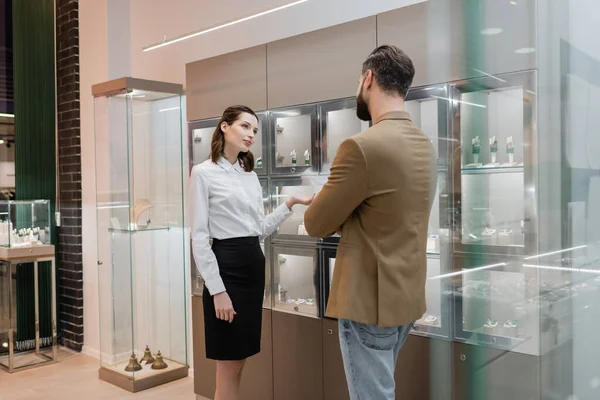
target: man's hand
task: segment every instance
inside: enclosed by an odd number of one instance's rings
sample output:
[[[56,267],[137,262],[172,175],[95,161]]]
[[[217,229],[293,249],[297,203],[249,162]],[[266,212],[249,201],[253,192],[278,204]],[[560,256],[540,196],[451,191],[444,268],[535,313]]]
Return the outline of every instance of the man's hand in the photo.
[[[213,295],[215,310],[217,318],[225,321],[232,322],[234,317],[237,313],[234,311],[232,303],[230,298],[226,291]]]

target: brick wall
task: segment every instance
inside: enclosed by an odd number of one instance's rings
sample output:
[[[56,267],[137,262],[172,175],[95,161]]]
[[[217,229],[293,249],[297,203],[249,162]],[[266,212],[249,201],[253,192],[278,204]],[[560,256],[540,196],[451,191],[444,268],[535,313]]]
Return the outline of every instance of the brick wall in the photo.
[[[79,40],[78,0],[56,0],[57,102],[58,114],[59,190],[61,225],[58,229],[58,317],[61,343],[72,350],[81,351],[83,344],[83,274],[82,251],[82,212],[81,167],[80,113]]]

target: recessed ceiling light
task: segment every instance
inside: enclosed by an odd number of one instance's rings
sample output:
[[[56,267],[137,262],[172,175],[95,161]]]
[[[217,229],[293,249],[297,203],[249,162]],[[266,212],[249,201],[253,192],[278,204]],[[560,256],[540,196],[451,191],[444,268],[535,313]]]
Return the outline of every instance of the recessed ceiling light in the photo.
[[[3,344],[2,342],[2,347],[7,348],[8,348],[8,344],[9,343],[5,342]]]
[[[517,5],[517,1],[510,1],[508,2],[512,5]]]
[[[483,35],[496,35],[501,33],[504,31],[500,28],[485,28],[487,29],[483,29],[479,32]]]
[[[525,47],[527,48],[522,48],[515,50],[515,53],[520,54],[527,54],[535,52],[535,48],[531,48]]]
[[[6,142],[2,139],[0,139],[0,144],[4,144]]]

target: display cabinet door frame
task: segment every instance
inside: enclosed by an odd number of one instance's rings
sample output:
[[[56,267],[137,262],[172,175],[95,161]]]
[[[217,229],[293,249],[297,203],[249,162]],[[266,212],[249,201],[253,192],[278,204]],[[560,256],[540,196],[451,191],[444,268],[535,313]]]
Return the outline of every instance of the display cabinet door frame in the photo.
[[[255,158],[255,167],[254,171],[260,176],[267,175],[269,160],[268,147],[270,125],[267,111],[265,111],[256,113],[259,118],[261,126],[261,131],[254,146],[261,146],[263,151],[262,157],[263,165],[261,168],[256,167],[257,163]],[[203,162],[206,160],[194,160],[194,145],[195,141],[194,134],[195,129],[215,128],[221,118],[212,118],[210,119],[209,119],[188,122],[188,133],[189,169],[191,173],[193,166]]]
[[[410,88],[404,102],[421,101],[431,99],[443,100],[438,102],[437,113],[438,139],[438,170],[445,171],[447,170],[452,139],[449,130],[449,117],[450,113],[449,88],[447,84],[437,85]]]
[[[188,140],[189,162],[189,168],[190,174],[192,169],[195,165],[200,164],[206,160],[199,160],[195,159],[194,154],[194,146],[196,142],[197,138],[194,138],[194,131],[198,129],[216,128],[216,126],[220,119],[218,118],[208,119],[188,122]]]
[[[269,114],[270,144],[270,173],[274,175],[294,175],[317,174],[320,170],[320,160],[318,146],[318,117],[316,104],[308,105],[296,106],[270,110]],[[298,161],[295,167],[284,166],[278,167],[277,162],[276,136],[278,135],[277,130],[277,119],[280,118],[301,116],[304,115],[309,115],[311,120],[310,124],[311,128],[310,139],[311,165],[307,167]],[[303,158],[302,150],[298,150],[297,157],[297,161]]]
[[[272,293],[272,310],[275,312],[281,312],[308,318],[322,319],[322,273],[319,258],[319,250],[315,247],[304,247],[289,245],[281,245],[271,244],[271,262],[273,274]],[[316,314],[313,315],[296,310],[294,311],[284,309],[278,306],[276,300],[279,295],[278,291],[280,280],[280,272],[277,265],[278,259],[278,255],[282,253],[295,256],[310,257],[313,259],[313,281],[315,285],[315,304]]]
[[[536,99],[537,87],[536,83],[537,75],[535,71],[519,72],[459,81],[451,83],[451,129],[457,156],[461,158],[453,161],[454,189],[453,196],[457,218],[452,219],[455,225],[453,229],[456,238],[453,251],[463,253],[490,254],[519,256],[537,254],[538,223],[537,202],[537,134],[536,130],[537,106]],[[523,166],[475,169],[462,167],[462,154],[465,150],[471,152],[471,143],[462,143],[460,114],[462,116],[461,108],[476,106],[461,99],[462,95],[475,92],[482,92],[493,93],[522,87],[523,93]],[[524,233],[523,246],[514,246],[487,244],[463,243],[462,225],[464,225],[462,207],[464,200],[463,176],[474,175],[485,175],[489,176],[522,172],[523,176],[523,211]],[[489,148],[488,143],[481,142],[482,153]],[[499,153],[504,147],[503,143],[498,143]]]
[[[349,98],[345,99],[337,100],[317,104],[320,128],[320,130],[318,137],[318,141],[316,145],[316,150],[319,154],[320,166],[319,174],[328,174],[328,169],[324,167],[332,164],[334,157],[329,157],[326,143],[328,143],[329,136],[327,114],[333,111],[349,110],[356,109],[357,101],[356,103],[356,98]]]
[[[337,250],[337,246],[333,247],[325,246],[320,248],[320,256],[321,272],[322,302],[322,311],[323,318],[328,319],[334,319],[326,316],[326,310],[330,294],[330,283],[331,285],[330,276],[330,260],[336,258]]]

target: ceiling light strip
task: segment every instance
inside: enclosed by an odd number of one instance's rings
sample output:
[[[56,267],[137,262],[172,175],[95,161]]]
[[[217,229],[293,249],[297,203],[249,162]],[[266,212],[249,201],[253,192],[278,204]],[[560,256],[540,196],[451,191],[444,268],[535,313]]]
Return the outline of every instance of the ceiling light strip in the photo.
[[[307,2],[308,0],[299,0],[293,2],[245,17],[199,31],[183,35],[178,37],[145,47],[143,50],[145,52],[160,48],[172,44],[179,42],[205,34],[231,26],[237,24],[272,13]]]
[[[15,117],[14,114],[12,114],[0,113],[0,118],[13,118]]]

